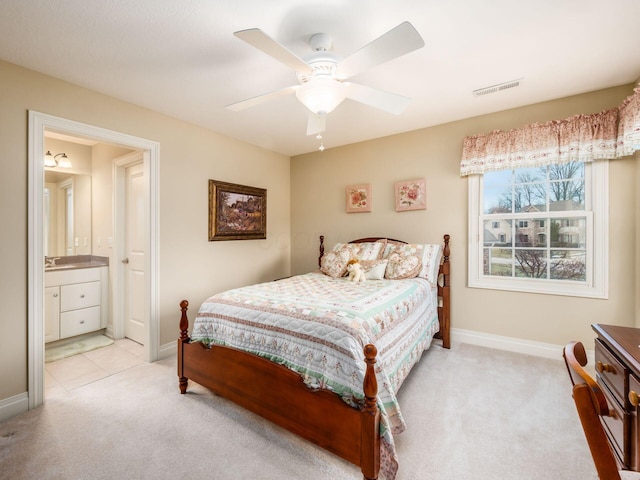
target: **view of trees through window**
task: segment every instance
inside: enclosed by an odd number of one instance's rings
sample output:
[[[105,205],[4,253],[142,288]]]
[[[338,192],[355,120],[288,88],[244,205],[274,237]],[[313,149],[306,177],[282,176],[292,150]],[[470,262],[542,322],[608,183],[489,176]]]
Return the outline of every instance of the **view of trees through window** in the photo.
[[[582,161],[563,164],[484,173],[482,181],[483,205],[481,220],[483,227],[483,274],[491,276],[522,277],[542,279],[586,281],[586,247],[589,215],[585,210],[585,169]]]

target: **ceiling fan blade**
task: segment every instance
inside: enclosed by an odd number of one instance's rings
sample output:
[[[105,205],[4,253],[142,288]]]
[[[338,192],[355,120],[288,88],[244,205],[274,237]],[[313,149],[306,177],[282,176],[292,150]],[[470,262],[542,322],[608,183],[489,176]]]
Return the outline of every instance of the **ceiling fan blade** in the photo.
[[[398,115],[404,111],[411,101],[411,99],[407,97],[354,83],[344,83],[348,86],[347,90],[347,97],[358,102],[380,109],[393,114]]]
[[[234,111],[238,111],[246,109],[254,106],[295,92],[299,86],[295,85],[278,90],[257,96],[238,102],[228,105],[224,108]]]
[[[270,37],[261,30],[257,28],[253,28],[236,32],[233,34],[237,37],[261,51],[274,58],[297,72],[306,73],[311,73],[311,69],[307,63],[285,47]]]
[[[411,23],[405,21],[360,49],[340,62],[338,66],[338,74],[341,79],[346,79],[373,67],[421,48],[425,45],[424,41]]]
[[[314,114],[313,112],[309,112],[307,130],[307,135],[312,135],[319,134],[325,131],[326,127],[326,114]]]

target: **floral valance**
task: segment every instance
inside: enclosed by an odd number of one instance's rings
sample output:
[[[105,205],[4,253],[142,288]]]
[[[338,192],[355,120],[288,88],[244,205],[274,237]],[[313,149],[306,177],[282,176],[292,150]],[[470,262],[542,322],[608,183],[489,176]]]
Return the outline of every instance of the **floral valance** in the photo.
[[[640,149],[640,87],[636,87],[633,94],[618,107],[591,115],[577,115],[561,120],[550,121],[543,124],[532,124],[521,128],[508,131],[494,131],[488,134],[466,137],[464,140],[460,174],[464,176],[471,174],[482,174],[486,171],[539,166],[576,161],[590,162],[594,160],[618,158],[629,155]]]

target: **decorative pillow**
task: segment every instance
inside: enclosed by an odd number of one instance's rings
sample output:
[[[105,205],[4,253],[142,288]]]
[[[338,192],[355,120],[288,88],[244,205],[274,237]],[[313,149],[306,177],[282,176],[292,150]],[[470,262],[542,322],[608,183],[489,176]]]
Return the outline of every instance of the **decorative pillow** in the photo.
[[[331,249],[335,252],[344,249],[348,249],[351,255],[351,258],[358,259],[359,261],[368,260],[376,260],[381,258],[386,244],[381,242],[365,242],[361,243],[350,243],[346,244],[342,243],[338,243]]]
[[[388,262],[385,258],[380,260],[365,260],[360,262],[362,269],[365,273],[366,279],[375,280],[383,279]]]
[[[374,243],[380,243],[384,246],[382,246],[382,251],[380,257],[381,259],[388,241],[389,240],[385,238],[381,238],[375,241],[377,242]]]
[[[396,247],[401,247],[406,244],[404,243],[391,240],[387,239],[383,253],[382,258],[386,258],[392,253],[396,250]]]
[[[436,285],[440,263],[442,255],[442,246],[433,244],[403,244],[388,242],[383,253],[383,258],[389,258],[392,254],[396,253],[402,256],[417,256],[421,262],[421,268],[417,275],[418,277],[427,279],[432,285]]]
[[[351,257],[348,249],[342,249],[341,250],[328,252],[322,256],[321,263],[321,271],[330,277],[337,278],[343,277],[347,271],[347,265]]]
[[[417,277],[422,267],[422,263],[420,258],[415,255],[402,255],[395,252],[389,255],[387,266],[385,272],[385,278],[392,280]]]

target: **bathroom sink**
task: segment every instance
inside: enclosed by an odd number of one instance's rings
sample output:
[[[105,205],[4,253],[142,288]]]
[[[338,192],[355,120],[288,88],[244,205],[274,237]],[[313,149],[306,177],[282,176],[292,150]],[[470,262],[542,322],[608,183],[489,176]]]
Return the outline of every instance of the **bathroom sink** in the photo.
[[[58,265],[45,265],[45,271],[60,270],[78,268],[78,264],[62,264]]]

